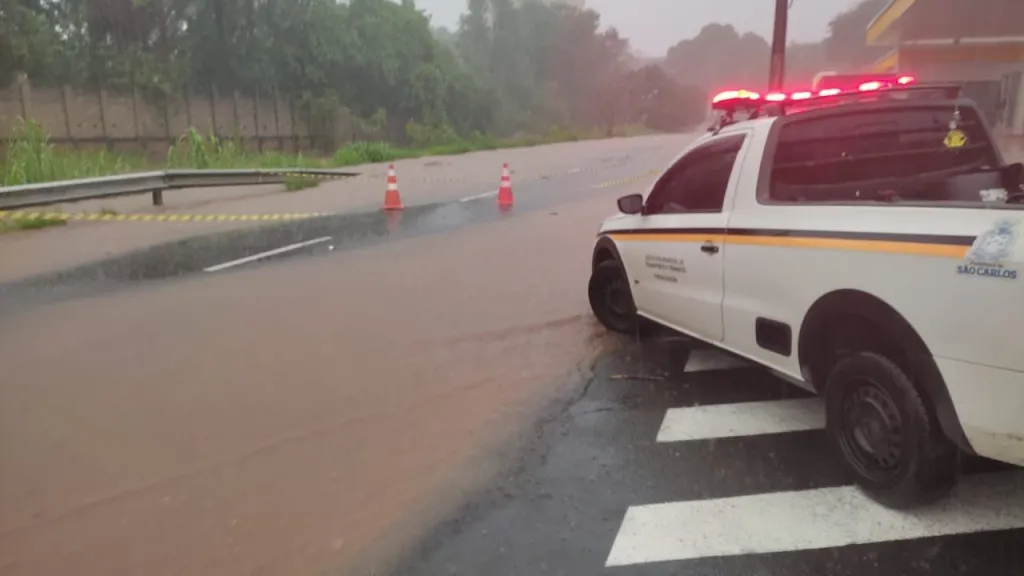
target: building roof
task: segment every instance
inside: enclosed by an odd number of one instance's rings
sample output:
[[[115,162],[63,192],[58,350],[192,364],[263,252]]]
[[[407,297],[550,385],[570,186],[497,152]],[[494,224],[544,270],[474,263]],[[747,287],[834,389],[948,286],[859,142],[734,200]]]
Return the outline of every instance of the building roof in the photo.
[[[873,19],[866,29],[866,40],[869,45],[884,46],[909,41],[931,40],[984,39],[992,44],[1001,41],[1016,42],[1024,38],[1024,2],[1019,0],[927,0],[890,0],[889,4]]]
[[[868,45],[881,45],[888,44],[888,34],[896,21],[898,21],[907,10],[914,4],[916,0],[890,0],[890,3],[878,14],[872,20],[868,25],[866,31],[867,36],[866,39]]]

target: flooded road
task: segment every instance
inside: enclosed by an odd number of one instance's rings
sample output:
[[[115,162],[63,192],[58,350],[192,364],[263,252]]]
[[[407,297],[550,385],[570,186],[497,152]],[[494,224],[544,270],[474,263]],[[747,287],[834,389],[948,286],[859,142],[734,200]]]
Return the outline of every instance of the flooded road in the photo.
[[[0,285],[0,576],[36,575],[519,574],[862,574],[1017,574],[1022,527],[995,531],[998,522],[977,521],[979,509],[1019,511],[1024,484],[1017,478],[953,504],[916,539],[899,542],[891,529],[847,535],[858,517],[882,526],[890,518],[867,506],[852,520],[828,507],[834,495],[849,497],[845,480],[829,462],[813,413],[790,422],[776,418],[778,401],[809,407],[807,396],[747,365],[694,363],[611,337],[592,320],[585,296],[594,234],[619,195],[643,190],[651,169],[675,152],[668,147],[610,171],[517,185],[514,211],[500,214],[492,197],[417,205],[396,218],[373,213],[339,214],[288,225],[185,238],[104,261]],[[764,506],[780,504],[810,520],[799,526],[732,539],[730,524],[713,521],[720,512],[756,522]],[[716,436],[716,427],[697,427],[723,410],[772,425],[742,438]],[[307,248],[211,273],[205,269],[275,248],[330,237]],[[686,531],[694,541],[714,541],[706,550],[672,535]],[[808,533],[833,548],[808,550]],[[685,363],[685,375],[661,369]],[[87,238],[70,228],[60,238]],[[697,511],[710,521],[686,522]]]
[[[404,547],[497,469],[495,448],[529,435],[536,409],[573,390],[573,380],[603,348],[605,336],[589,316],[585,288],[595,225],[612,210],[615,190],[531,212],[427,236],[219,274],[192,276],[53,303],[11,316],[0,331],[4,376],[0,406],[0,564],[3,574],[306,574],[328,569],[367,574],[399,557]]]

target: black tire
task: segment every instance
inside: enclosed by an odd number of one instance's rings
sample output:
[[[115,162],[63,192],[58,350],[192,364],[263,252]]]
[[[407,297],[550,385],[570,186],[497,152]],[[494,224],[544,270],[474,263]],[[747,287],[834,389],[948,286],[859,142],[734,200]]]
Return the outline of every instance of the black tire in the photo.
[[[942,498],[955,486],[958,469],[958,452],[953,444],[943,435],[935,418],[927,408],[924,399],[903,370],[888,358],[872,352],[859,352],[840,360],[833,368],[826,383],[825,396],[828,437],[847,471],[853,475],[857,484],[873,499],[890,508],[905,509],[930,503]]]
[[[599,264],[594,268],[589,282],[588,293],[591,307],[598,320],[609,330],[626,334],[633,334],[637,332],[638,324],[638,318],[627,277],[621,265],[616,260],[608,260]]]

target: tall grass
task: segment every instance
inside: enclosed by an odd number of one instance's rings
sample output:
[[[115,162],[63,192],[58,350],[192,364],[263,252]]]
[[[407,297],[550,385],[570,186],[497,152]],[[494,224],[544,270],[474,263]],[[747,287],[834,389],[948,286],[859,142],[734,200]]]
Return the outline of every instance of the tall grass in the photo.
[[[202,134],[194,128],[190,128],[169,148],[164,166],[149,162],[140,154],[58,149],[51,144],[47,135],[38,123],[29,120],[23,122],[7,142],[5,155],[0,161],[0,185],[5,186],[110,175],[166,167],[180,169],[328,168],[387,162],[424,156],[461,154],[476,151],[528,146],[603,137],[607,133],[597,130],[581,132],[561,127],[552,127],[544,135],[500,141],[479,133],[465,140],[446,128],[414,126],[409,130],[414,148],[399,148],[385,142],[357,142],[341,147],[330,157],[316,157],[278,151],[257,152],[245,149],[237,140]],[[619,127],[615,135],[641,133],[637,127]]]
[[[189,128],[169,149],[167,157],[167,167],[182,169],[205,169],[286,168],[322,168],[329,167],[330,163],[324,159],[308,157],[301,153],[291,154],[274,151],[258,152],[247,150],[235,139],[219,138],[213,134],[204,136],[194,128]]]
[[[21,123],[7,143],[5,156],[0,164],[0,185],[7,186],[49,181],[103,176],[144,169],[148,166],[141,155],[127,154],[114,154],[104,151],[95,152],[56,150],[43,130],[36,122],[29,120]]]

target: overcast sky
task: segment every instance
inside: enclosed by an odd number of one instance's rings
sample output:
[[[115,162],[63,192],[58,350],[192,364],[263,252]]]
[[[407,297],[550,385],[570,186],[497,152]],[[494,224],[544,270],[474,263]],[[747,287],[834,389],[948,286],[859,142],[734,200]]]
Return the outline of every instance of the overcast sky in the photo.
[[[587,5],[601,13],[603,24],[617,27],[622,34],[629,39],[634,48],[650,56],[662,55],[672,45],[682,39],[692,37],[708,22],[731,23],[741,32],[752,31],[770,40],[774,6],[774,0],[587,0]],[[836,14],[855,5],[858,0],[793,0],[789,23],[789,41],[811,41],[820,39],[827,33],[827,24]],[[434,24],[455,28],[459,17],[466,5],[466,0],[416,0],[417,6],[431,15]]]

